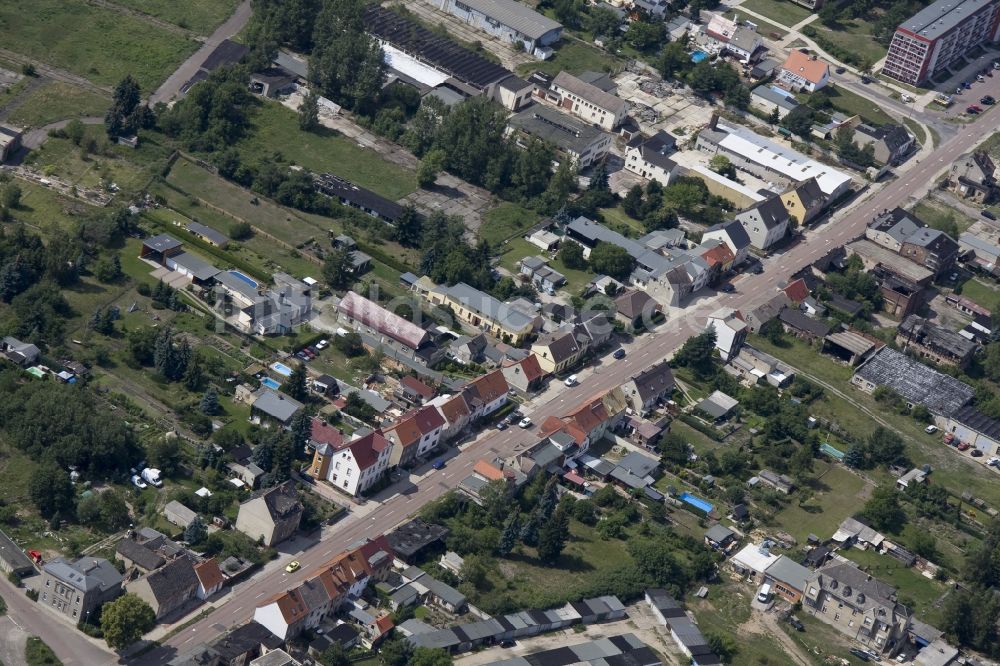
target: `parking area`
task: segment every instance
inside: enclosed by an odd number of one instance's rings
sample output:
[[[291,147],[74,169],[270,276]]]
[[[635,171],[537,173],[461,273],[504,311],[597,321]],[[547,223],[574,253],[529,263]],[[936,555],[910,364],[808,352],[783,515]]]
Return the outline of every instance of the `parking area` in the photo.
[[[983,104],[980,100],[987,96],[1000,99],[1000,71],[994,69],[993,64],[1000,56],[995,52],[990,51],[976,59],[943,83],[935,87],[939,91],[952,97],[954,103],[944,111],[945,118],[974,120],[973,116],[967,112],[968,107],[974,105],[986,110],[989,105]],[[977,75],[981,76],[982,80],[977,80]],[[966,88],[965,83],[970,84]]]

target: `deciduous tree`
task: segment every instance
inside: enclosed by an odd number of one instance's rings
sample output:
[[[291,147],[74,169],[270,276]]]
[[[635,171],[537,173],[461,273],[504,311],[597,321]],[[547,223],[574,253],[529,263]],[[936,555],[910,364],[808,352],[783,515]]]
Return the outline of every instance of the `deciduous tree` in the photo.
[[[149,604],[133,593],[127,593],[117,599],[107,603],[102,607],[101,618],[101,630],[109,647],[119,650],[124,649],[139,639],[144,634],[153,628],[156,620],[155,613]]]

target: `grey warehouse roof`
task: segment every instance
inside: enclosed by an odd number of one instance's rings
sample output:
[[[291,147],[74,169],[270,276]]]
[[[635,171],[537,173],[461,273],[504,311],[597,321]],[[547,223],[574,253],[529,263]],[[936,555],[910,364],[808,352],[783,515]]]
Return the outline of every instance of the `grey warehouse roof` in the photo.
[[[540,139],[550,142],[562,149],[581,153],[605,133],[591,125],[546,106],[534,105],[525,110],[513,115],[509,121],[510,125]]]
[[[526,5],[514,0],[462,0],[464,4],[474,11],[491,18],[503,25],[513,29],[531,39],[538,39],[550,31],[563,29],[561,24],[531,9]]]
[[[952,377],[945,375],[902,353],[888,347],[884,347],[859,368],[856,374],[861,378],[878,386],[886,386],[892,388],[907,402],[913,404],[922,404],[933,413],[948,416],[956,412],[972,400],[974,391],[972,387]]]

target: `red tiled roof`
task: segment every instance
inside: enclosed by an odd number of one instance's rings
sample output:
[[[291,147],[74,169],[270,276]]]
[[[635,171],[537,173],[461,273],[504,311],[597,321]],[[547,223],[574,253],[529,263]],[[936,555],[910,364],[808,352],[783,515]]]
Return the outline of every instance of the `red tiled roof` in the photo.
[[[819,83],[828,70],[828,66],[824,61],[817,59],[813,60],[811,55],[797,49],[792,49],[782,68],[813,83]]]
[[[384,451],[387,447],[391,447],[391,443],[378,431],[375,431],[358,439],[348,443],[342,448],[346,448],[350,450],[361,471],[363,471],[373,466],[378,462],[379,454]]]
[[[400,384],[405,387],[408,388],[418,395],[425,399],[433,398],[435,394],[435,390],[409,374],[400,379]]]
[[[526,380],[530,383],[543,376],[544,372],[539,363],[537,356],[533,352],[520,361],[515,361],[511,360],[504,363],[505,368],[519,365]]]
[[[471,411],[468,406],[463,395],[458,393],[440,405],[440,409],[448,423],[455,423],[470,415]]]
[[[500,368],[491,372],[481,376],[472,381],[467,387],[474,390],[483,403],[486,404],[493,402],[505,394],[509,388]]]
[[[328,444],[338,449],[343,443],[344,439],[343,434],[340,430],[326,423],[320,419],[314,417],[311,421],[311,440],[316,444]]]
[[[385,634],[392,630],[395,626],[390,616],[388,615],[380,616],[376,621],[376,625],[380,636]]]
[[[436,408],[431,406],[426,406],[410,411],[400,417],[398,421],[385,430],[395,433],[401,445],[405,447],[417,442],[423,436],[445,425],[445,419]]]
[[[339,311],[360,322],[372,329],[393,339],[413,349],[420,347],[428,338],[427,332],[411,322],[391,312],[350,290],[341,300],[337,307]]]
[[[565,474],[563,478],[568,481],[580,486],[583,486],[586,480],[576,472],[571,470]]]
[[[784,292],[793,303],[800,303],[810,296],[810,292],[803,278],[799,278],[785,286],[783,290]]]
[[[474,464],[473,472],[490,481],[500,480],[504,478],[504,474],[502,470],[491,463],[484,460],[479,460]]]
[[[209,590],[223,583],[225,579],[214,557],[194,565],[194,571],[198,578],[201,585],[205,590]]]
[[[713,248],[708,250],[702,254],[702,259],[706,261],[710,266],[720,265],[724,265],[733,261],[736,257],[726,243],[721,243]]]

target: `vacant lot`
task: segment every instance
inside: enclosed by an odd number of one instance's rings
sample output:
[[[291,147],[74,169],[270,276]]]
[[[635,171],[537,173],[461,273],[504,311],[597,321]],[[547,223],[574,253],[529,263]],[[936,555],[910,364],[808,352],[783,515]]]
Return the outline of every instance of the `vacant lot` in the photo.
[[[495,245],[519,235],[538,221],[539,215],[531,210],[510,202],[504,202],[499,206],[490,210],[485,214],[483,223],[479,231],[479,235],[483,240]]]
[[[8,118],[9,122],[27,127],[40,127],[59,120],[94,116],[99,117],[104,115],[110,105],[110,98],[70,84],[58,81],[47,81],[26,95]]]
[[[708,594],[705,599],[690,598],[687,605],[693,613],[701,631],[706,634],[715,634],[732,637],[736,643],[737,651],[732,660],[732,666],[758,666],[764,664],[768,666],[785,666],[795,664],[767,633],[760,633],[763,629],[759,622],[751,621],[750,593],[733,583],[725,583],[720,585],[710,585]]]
[[[76,0],[37,0],[29,3],[0,2],[0,31],[4,36],[4,47],[86,77],[96,83],[112,86],[129,74],[135,76],[144,92],[149,92],[165,79],[174,68],[197,48],[197,43],[166,32],[141,19]]]
[[[995,309],[1000,301],[1000,293],[995,286],[979,278],[972,278],[962,284],[962,295],[966,296],[981,306],[991,310]]]
[[[116,4],[128,7],[201,34],[208,35],[231,14],[239,3],[238,0],[115,0]]]
[[[775,516],[776,523],[801,543],[805,543],[807,534],[814,533],[822,539],[830,538],[842,521],[861,509],[866,501],[866,481],[837,464],[821,462],[817,461],[816,468],[819,473],[811,488],[805,488],[800,491],[809,498],[793,502]]]
[[[895,122],[893,118],[884,111],[875,103],[841,86],[830,86],[826,89],[835,108],[849,115],[859,115],[869,121],[878,125]]]
[[[618,72],[623,68],[624,62],[619,59],[596,47],[581,41],[564,39],[562,44],[557,49],[552,60],[527,63],[518,67],[518,73],[524,75],[536,71],[542,71],[554,75],[564,70],[574,74],[580,74],[586,71],[609,72]]]
[[[790,27],[811,16],[810,10],[788,1],[776,0],[746,0],[736,8],[742,7],[765,16],[778,24]],[[752,16],[750,20],[756,20]]]
[[[745,13],[741,15],[738,10],[727,12],[723,15],[728,19],[750,20],[757,25],[757,30],[760,34],[772,39],[783,39],[787,34],[787,30],[773,23],[760,19],[755,16],[748,17]]]
[[[315,172],[327,172],[336,174],[392,200],[400,199],[416,190],[415,174],[399,165],[384,160],[376,151],[362,147],[335,131],[324,128],[316,132],[304,132],[299,128],[296,113],[277,103],[264,102],[252,113],[253,130],[238,146],[245,155],[266,159],[276,153],[281,153],[284,158]]]
[[[871,550],[861,550],[852,548],[841,553],[874,576],[892,585],[898,589],[900,601],[912,607],[918,617],[926,620],[928,613],[934,613],[933,604],[945,593],[946,588],[944,583],[927,578],[914,569],[905,566],[895,559]]]
[[[959,210],[950,208],[945,204],[927,197],[916,205],[913,210],[916,215],[930,226],[950,234],[954,226],[960,233],[965,232],[976,220]]]
[[[839,30],[832,30],[817,21],[809,25],[816,29],[823,39],[828,40],[843,50],[869,62],[874,63],[886,55],[886,48],[879,44],[872,35],[872,27],[870,23],[860,20],[842,21]]]

